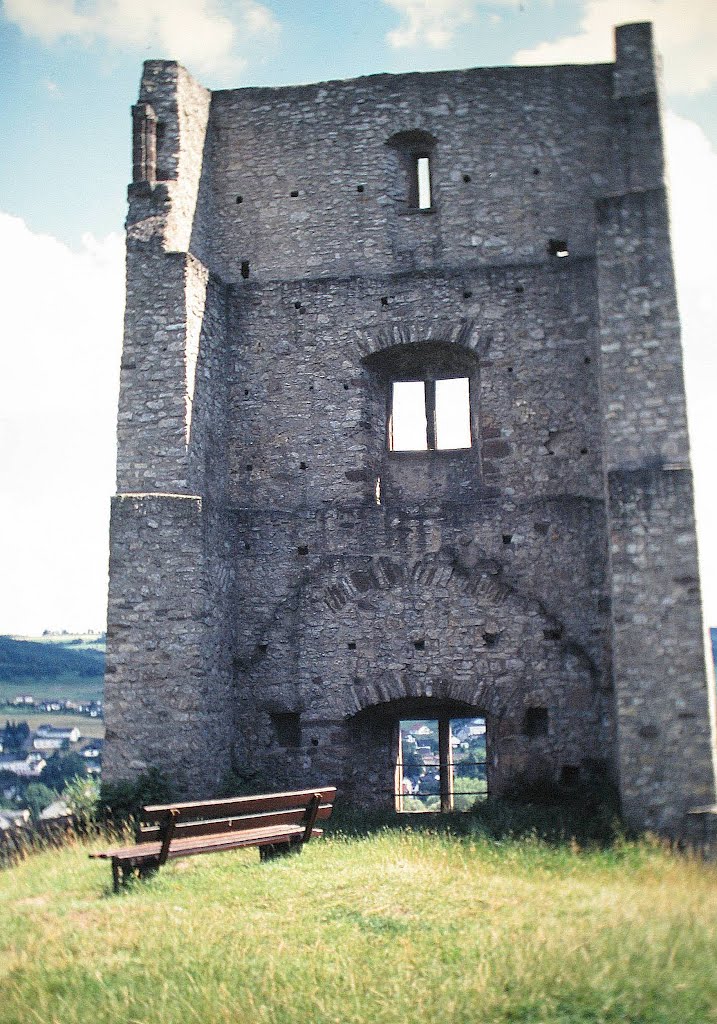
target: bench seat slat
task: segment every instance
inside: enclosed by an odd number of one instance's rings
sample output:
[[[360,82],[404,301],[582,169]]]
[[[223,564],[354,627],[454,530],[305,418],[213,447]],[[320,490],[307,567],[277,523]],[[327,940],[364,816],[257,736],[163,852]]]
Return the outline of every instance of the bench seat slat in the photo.
[[[147,823],[162,822],[168,811],[175,809],[179,812],[178,823],[196,818],[204,819],[211,818],[238,817],[242,815],[300,808],[306,809],[309,800],[315,793],[320,795],[323,803],[332,803],[336,792],[336,787],[316,787],[318,788],[258,796],[250,796],[225,799],[146,806],[143,810],[143,818]]]
[[[294,810],[267,812],[256,814],[197,821],[179,822],[175,827],[174,835],[175,839],[191,836],[207,835],[219,832],[235,831],[278,824],[300,824],[306,817],[306,806]],[[159,839],[161,834],[161,827],[157,825],[140,826],[137,842],[147,842]],[[332,815],[332,804],[323,804],[318,808],[317,819],[326,820]]]
[[[184,849],[169,853],[169,858],[189,856],[213,852],[220,852],[237,848],[254,846],[259,847],[263,845],[282,845],[292,840],[295,841],[303,836],[303,829],[298,833],[293,833],[289,836],[285,835],[260,837],[252,840],[248,839],[244,836],[229,835],[226,842],[219,844],[209,844],[205,843],[189,845]],[[323,834],[322,829],[312,829],[312,837],[317,838]]]
[[[170,845],[168,858],[186,856],[194,852],[217,852],[222,849],[229,849],[244,845],[248,846],[288,842],[302,836],[304,829],[298,826],[281,826],[243,831],[239,833],[233,832],[221,833],[203,837],[191,837],[178,840],[174,837]],[[159,856],[161,848],[161,842],[150,842],[132,846],[117,848],[89,854],[92,859],[114,859],[122,861],[138,861],[151,860]],[[322,835],[322,829],[312,829],[312,838]]]
[[[208,846],[218,841],[226,841],[246,837],[251,840],[265,836],[270,838],[282,835],[295,835],[301,831],[299,827],[294,825],[286,826],[272,826],[265,829],[257,829],[236,833],[231,832],[217,833],[207,836],[200,842]],[[158,854],[161,847],[160,841],[153,841],[114,849],[104,852],[97,856],[110,857],[128,857],[135,856],[150,857]],[[171,844],[170,850],[180,849],[196,841],[192,837],[183,839],[174,839]]]

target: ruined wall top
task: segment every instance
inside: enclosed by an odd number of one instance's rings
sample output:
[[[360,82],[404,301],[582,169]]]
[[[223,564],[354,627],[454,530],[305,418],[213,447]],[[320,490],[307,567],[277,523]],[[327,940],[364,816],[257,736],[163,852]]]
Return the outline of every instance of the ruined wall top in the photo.
[[[637,188],[661,187],[663,174],[651,25],[633,24],[616,28],[616,63],[549,67],[514,67],[373,76],[301,86],[206,91],[175,62],[150,61],[145,64],[138,106],[134,108],[134,182],[130,188],[129,243],[159,240],[165,251],[190,252],[226,281],[365,276],[423,269],[539,263],[550,260],[549,240],[568,241],[571,256],[595,255],[595,200]],[[415,160],[428,159],[431,195],[421,209],[418,200]]]

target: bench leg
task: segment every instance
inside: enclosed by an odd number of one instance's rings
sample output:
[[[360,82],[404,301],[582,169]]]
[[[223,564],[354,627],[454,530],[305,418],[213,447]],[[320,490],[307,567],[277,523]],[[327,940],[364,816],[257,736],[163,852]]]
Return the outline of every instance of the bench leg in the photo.
[[[159,862],[149,861],[136,866],[139,878],[142,879],[149,877],[159,870]]]
[[[138,864],[132,861],[121,863],[118,859],[112,858],[112,867],[113,889],[114,893],[119,893],[121,887],[124,883],[128,875],[136,872],[139,878],[143,879],[149,876],[158,870],[159,864],[155,861],[142,862]]]
[[[301,852],[302,843],[297,843],[287,842],[279,844],[263,845],[259,847],[261,861],[266,861]]]

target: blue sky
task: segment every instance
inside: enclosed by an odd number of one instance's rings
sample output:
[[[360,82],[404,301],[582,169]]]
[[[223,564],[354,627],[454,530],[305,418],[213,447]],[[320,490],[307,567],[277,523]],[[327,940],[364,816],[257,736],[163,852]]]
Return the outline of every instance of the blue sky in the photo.
[[[666,124],[673,208],[673,236],[683,324],[707,616],[717,625],[717,540],[708,528],[717,493],[712,455],[717,368],[714,339],[717,305],[711,271],[717,218],[717,4],[712,0],[408,0],[108,0],[4,0],[0,5],[0,328],[0,632],[35,633],[44,628],[101,628],[105,613],[108,501],[114,489],[114,426],[122,310],[122,227],[130,168],[130,106],[136,99],[142,60],[153,56],[179,59],[209,88],[290,84],[375,73],[521,63],[564,63],[612,60],[613,24],[652,19],[664,61]]]

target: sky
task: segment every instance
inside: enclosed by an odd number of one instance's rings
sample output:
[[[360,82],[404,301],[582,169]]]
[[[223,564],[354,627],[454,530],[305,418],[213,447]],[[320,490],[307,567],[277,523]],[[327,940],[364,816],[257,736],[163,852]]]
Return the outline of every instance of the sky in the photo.
[[[706,621],[717,626],[717,530],[711,529],[717,493],[713,448],[717,433],[717,363],[714,240],[717,234],[717,3],[713,0],[211,0],[0,0],[0,535],[0,634],[36,635],[46,629],[76,631],[105,628],[109,500],[114,491],[115,425],[124,296],[123,227],[131,168],[130,106],[136,101],[143,59],[177,58],[208,88],[296,84],[368,74],[498,65],[612,61],[614,24],[652,20],[663,60],[666,145],[669,169],[674,257],[681,312]]]

